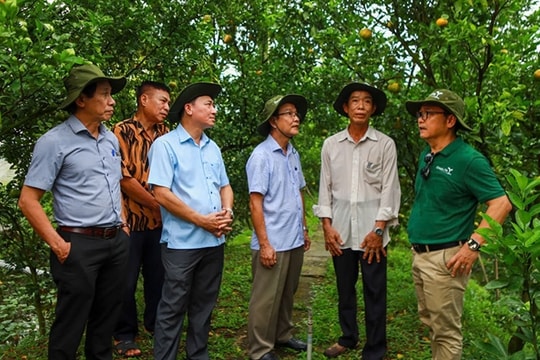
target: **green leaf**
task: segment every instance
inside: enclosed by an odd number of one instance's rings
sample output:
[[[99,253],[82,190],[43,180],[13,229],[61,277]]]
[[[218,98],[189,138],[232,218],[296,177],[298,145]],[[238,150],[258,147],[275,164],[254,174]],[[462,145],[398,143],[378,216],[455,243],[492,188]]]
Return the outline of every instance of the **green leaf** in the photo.
[[[518,224],[521,229],[525,229],[529,224],[531,220],[531,214],[528,212],[521,209],[518,209],[515,214],[516,220]]]
[[[507,358],[508,354],[505,346],[502,342],[500,338],[495,336],[490,333],[488,333],[489,342],[485,342],[475,341],[473,343],[485,352],[489,354],[493,357],[499,359],[503,359]]]
[[[525,246],[528,247],[528,248],[532,246],[540,240],[540,229],[537,229],[526,239]]]
[[[490,290],[501,289],[506,287],[510,284],[506,281],[500,280],[491,280],[493,281],[489,281],[485,286],[486,289]]]

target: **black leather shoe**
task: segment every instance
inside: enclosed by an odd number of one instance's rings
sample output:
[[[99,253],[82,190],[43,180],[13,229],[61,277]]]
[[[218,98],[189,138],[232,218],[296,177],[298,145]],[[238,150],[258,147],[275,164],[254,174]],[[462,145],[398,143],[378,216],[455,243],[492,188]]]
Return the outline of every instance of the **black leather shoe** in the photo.
[[[306,351],[307,349],[307,344],[304,342],[300,340],[293,337],[286,342],[280,343],[276,343],[276,347],[284,347],[289,348],[296,351]]]
[[[272,352],[269,352],[265,354],[258,360],[280,360],[279,356],[276,354]]]

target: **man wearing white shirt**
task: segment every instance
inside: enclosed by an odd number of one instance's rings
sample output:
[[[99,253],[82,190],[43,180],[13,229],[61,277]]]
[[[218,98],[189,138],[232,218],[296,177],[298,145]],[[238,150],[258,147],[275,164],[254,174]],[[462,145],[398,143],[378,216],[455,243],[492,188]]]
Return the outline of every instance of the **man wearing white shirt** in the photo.
[[[349,118],[349,127],[325,140],[321,154],[321,169],[318,205],[314,205],[314,212],[322,221],[326,248],[332,256],[337,281],[339,318],[342,334],[336,343],[325,350],[324,355],[334,358],[358,346],[359,334],[357,319],[357,305],[356,284],[360,270],[362,274],[365,313],[366,340],[362,353],[362,360],[383,360],[386,352],[386,284],[387,270],[386,247],[390,240],[388,228],[397,224],[401,193],[399,184],[395,143],[391,138],[370,126],[371,116],[379,115],[384,111],[387,100],[384,92],[366,84],[354,82],[343,88],[334,104],[334,109],[340,114]]]

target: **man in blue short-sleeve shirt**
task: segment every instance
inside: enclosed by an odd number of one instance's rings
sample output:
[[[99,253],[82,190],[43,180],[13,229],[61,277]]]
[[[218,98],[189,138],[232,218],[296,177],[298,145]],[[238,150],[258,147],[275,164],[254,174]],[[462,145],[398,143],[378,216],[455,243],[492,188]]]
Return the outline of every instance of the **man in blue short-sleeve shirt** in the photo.
[[[305,118],[307,110],[307,101],[302,95],[276,95],[266,102],[263,113],[263,122],[258,127],[260,134],[266,137],[253,151],[246,165],[250,198],[251,217],[254,227],[251,242],[253,280],[248,319],[248,349],[250,358],[256,360],[276,360],[280,357],[273,351],[274,347],[287,347],[299,352],[307,349],[307,343],[293,337],[292,315],[294,295],[298,286],[303,262],[304,251],[310,250],[310,241],[306,225],[304,203],[302,191],[306,184],[302,171],[299,154],[289,141],[299,133],[300,124]]]
[[[221,90],[221,86],[213,83],[194,83],[183,89],[170,110],[169,117],[172,121],[180,121],[176,129],[156,139],[149,152],[150,172],[148,181],[161,208],[163,223],[161,242],[165,279],[156,317],[154,340],[154,358],[158,360],[176,360],[185,315],[189,317],[185,349],[188,359],[210,359],[208,352],[208,341],[211,315],[216,303],[222,276],[225,235],[230,231],[233,218],[233,192],[228,179],[220,149],[203,131],[214,126],[217,112],[214,100]]]
[[[96,65],[89,64],[74,67],[64,81],[68,98],[59,106],[71,114],[67,120],[50,130],[37,141],[19,201],[20,208],[36,232],[51,248],[50,266],[53,279],[58,289],[55,317],[49,334],[48,358],[58,360],[75,360],[79,344],[86,327],[85,348],[86,359],[112,360],[112,335],[122,304],[123,286],[128,254],[128,232],[122,212],[120,181],[122,177],[119,144],[113,133],[106,129],[102,122],[110,120],[113,114],[115,102],[111,95],[124,88],[127,79],[106,77]],[[58,227],[54,228],[40,203],[45,191],[52,191],[54,217]]]

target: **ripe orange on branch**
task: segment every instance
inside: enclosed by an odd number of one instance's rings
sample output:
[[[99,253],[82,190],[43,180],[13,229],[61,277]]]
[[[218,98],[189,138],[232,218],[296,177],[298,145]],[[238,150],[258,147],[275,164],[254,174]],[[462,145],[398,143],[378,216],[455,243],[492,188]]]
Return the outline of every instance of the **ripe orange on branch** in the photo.
[[[372,32],[371,30],[367,28],[364,28],[359,31],[359,35],[362,39],[367,40],[371,38],[372,36]]]

